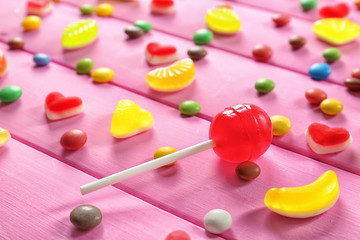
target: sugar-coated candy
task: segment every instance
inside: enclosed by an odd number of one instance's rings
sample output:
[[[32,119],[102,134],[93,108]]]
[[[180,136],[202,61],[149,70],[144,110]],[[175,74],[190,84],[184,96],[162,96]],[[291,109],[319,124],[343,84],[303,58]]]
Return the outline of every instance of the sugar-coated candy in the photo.
[[[312,104],[319,104],[324,100],[327,98],[327,94],[323,90],[316,88],[312,88],[307,90],[306,89],[305,95],[306,99]]]
[[[7,72],[8,67],[7,64],[7,62],[4,54],[0,49],[0,77],[4,76]]]
[[[257,80],[255,84],[255,88],[258,92],[263,93],[267,93],[271,91],[275,88],[275,83],[270,79],[266,78],[262,78],[262,79]]]
[[[206,56],[207,54],[207,50],[204,48],[200,46],[193,46],[195,47],[191,47],[187,52],[188,56],[194,61],[196,61],[200,60]]]
[[[140,28],[144,30],[144,32],[148,32],[153,28],[151,24],[147,21],[143,20],[138,20],[136,21],[135,21],[133,25]]]
[[[331,69],[329,65],[325,63],[314,63],[309,69],[309,75],[310,75],[312,79],[317,80],[322,80],[327,78],[331,73]]]
[[[339,58],[340,60],[341,55],[342,55],[341,51],[337,48],[333,47],[332,47],[325,49],[323,52],[323,56],[326,61],[330,63],[337,61]]]
[[[146,81],[149,86],[153,89],[157,91],[166,92],[171,92],[178,91],[185,88],[191,84],[195,78],[195,69],[194,64],[192,60],[188,58],[178,61],[167,67],[158,68],[151,71],[146,75]]]
[[[175,231],[174,231],[170,233],[166,236],[165,240],[191,240],[190,236],[185,232],[181,230],[177,230]]]
[[[301,0],[300,3],[301,6],[304,11],[307,11],[312,9],[316,7],[318,2],[317,0]]]
[[[264,203],[270,210],[283,216],[295,218],[306,218],[316,216],[325,212],[331,208],[337,201],[340,193],[338,180],[335,172],[330,170],[323,174],[315,181],[307,185],[296,187],[273,188],[268,191],[264,199]]]
[[[72,210],[72,211],[70,215],[70,220],[73,225],[79,229],[84,230],[88,230],[93,228],[97,226],[101,223],[102,219],[102,215],[101,211],[97,207],[90,205],[81,205]]]
[[[76,72],[79,74],[86,74],[90,73],[94,66],[94,63],[92,59],[88,58],[83,58],[77,62],[76,68]]]
[[[320,9],[318,15],[322,18],[344,18],[348,16],[350,12],[350,10],[349,6],[345,3],[339,3],[333,6],[325,6]]]
[[[74,116],[79,114],[82,113],[84,109],[84,105],[82,100],[78,97],[73,96],[69,97],[66,97],[62,94],[58,92],[50,92],[46,98],[45,103],[45,107],[47,118],[50,120],[58,120]]]
[[[226,211],[222,209],[213,209],[206,214],[204,218],[204,224],[205,228],[208,232],[216,234],[220,234],[226,231],[231,227],[232,223],[232,218],[230,214]]]
[[[38,65],[39,67],[48,65],[51,61],[51,59],[47,54],[41,53],[37,53],[39,54],[35,54],[33,58],[34,61],[37,67]]]
[[[60,143],[64,149],[69,150],[76,150],[80,148],[85,144],[87,140],[87,136],[86,133],[81,130],[77,129],[73,129],[66,132],[61,136]]]
[[[31,15],[26,17],[25,17],[23,21],[22,22],[22,26],[25,31],[30,31],[35,30],[40,27],[41,22],[41,18],[37,16],[33,15]]]
[[[315,153],[322,154],[326,154],[338,152],[342,151],[348,147],[352,142],[352,137],[350,133],[344,128],[336,127],[332,128],[324,124],[318,123],[313,123],[306,129],[305,135],[307,142],[309,146]]]
[[[165,146],[163,147],[162,147],[156,150],[154,154],[154,159],[156,159],[167,155],[173,153],[177,151],[175,148],[169,146]],[[171,163],[165,166],[170,166],[176,163],[174,162]]]
[[[15,37],[13,38],[8,41],[8,44],[9,48],[13,50],[18,49],[22,49],[25,43],[23,39],[19,37]]]
[[[252,180],[256,178],[260,175],[261,171],[260,167],[254,162],[250,161],[246,161],[241,163],[236,167],[235,171],[238,177],[243,180],[248,181]]]
[[[360,68],[357,68],[352,71],[352,75],[350,75],[354,78],[356,78],[360,79]]]
[[[342,104],[339,100],[330,98],[323,100],[320,105],[320,108],[322,112],[328,115],[336,115],[340,113],[343,109],[343,105]]]
[[[291,38],[290,36],[289,43],[294,50],[300,49],[301,48],[305,45],[307,41],[306,38],[303,37],[298,35],[293,35]]]
[[[289,15],[285,14],[277,13],[272,16],[272,21],[274,22],[275,26],[280,27],[286,26],[290,21],[291,19]]]
[[[205,19],[208,27],[211,31],[215,32],[215,33],[228,35],[229,34],[234,34],[240,31],[241,27],[241,23],[238,14],[232,9],[228,7],[220,6],[217,7],[209,10],[207,10]]]
[[[175,10],[175,5],[173,0],[152,0],[150,5],[151,11],[154,14],[169,14],[174,12]]]
[[[152,42],[147,45],[145,52],[146,59],[149,64],[152,65],[156,65],[168,63],[175,61],[178,57],[179,54],[175,46],[169,45],[162,45],[156,42]]]
[[[49,13],[53,10],[53,4],[52,0],[28,0],[27,5],[27,13],[30,15],[45,15]]]
[[[355,0],[354,3],[357,9],[360,10],[360,0]]]
[[[22,89],[20,87],[12,85],[13,86],[8,86],[1,89],[0,90],[0,101],[4,102],[5,103],[9,103],[13,102],[17,100],[21,97],[22,93]]]
[[[98,35],[98,30],[96,21],[91,19],[87,19],[83,20],[80,20],[73,22],[66,26],[63,32],[62,37],[62,44],[63,48],[71,50],[72,49],[76,49],[84,47],[94,42],[96,39]]]
[[[110,4],[106,3],[102,3],[97,6],[96,5],[95,11],[96,15],[100,16],[101,17],[107,17],[111,16],[114,10],[114,7]]]
[[[289,132],[291,128],[291,121],[287,118],[285,116],[279,115],[275,115],[270,117],[272,123],[273,129],[273,135],[276,136],[280,136],[285,134]]]
[[[132,39],[137,38],[144,34],[144,30],[141,28],[137,26],[128,26],[127,28],[126,26],[125,33],[128,37],[128,38]]]
[[[94,7],[92,5],[88,4],[84,4],[80,6],[79,9],[82,15],[91,15],[94,11]]]
[[[193,36],[193,40],[195,44],[199,45],[203,45],[208,43],[212,40],[213,36],[213,33],[207,29],[199,29],[201,30],[197,30]]]
[[[229,162],[237,163],[254,160],[261,156],[270,146],[273,137],[271,120],[265,111],[255,105],[249,104],[239,104],[226,108],[221,112],[214,117],[210,126],[210,139],[214,140],[215,146],[213,149],[218,156],[222,159]]]
[[[11,138],[11,135],[6,129],[0,128],[0,148],[4,146]]]
[[[344,84],[347,88],[351,90],[358,91],[360,90],[360,79],[358,78],[346,78],[344,82]]]
[[[263,62],[267,61],[272,57],[273,53],[272,49],[268,46],[266,45],[261,44],[257,45],[253,48],[252,53],[253,58],[257,61],[259,61]]]
[[[91,76],[94,82],[101,83],[105,83],[111,81],[114,77],[115,74],[113,70],[109,68],[105,67],[101,67],[96,69],[91,73]]]
[[[134,102],[130,100],[122,100],[118,102],[112,118],[110,133],[116,138],[125,138],[130,137],[145,131],[149,129],[153,126],[154,120],[150,112],[142,108]]]
[[[200,104],[194,101],[190,100],[185,100],[187,101],[183,101],[179,106],[179,108],[180,112],[184,115],[191,116],[198,114],[200,112],[201,108]]]

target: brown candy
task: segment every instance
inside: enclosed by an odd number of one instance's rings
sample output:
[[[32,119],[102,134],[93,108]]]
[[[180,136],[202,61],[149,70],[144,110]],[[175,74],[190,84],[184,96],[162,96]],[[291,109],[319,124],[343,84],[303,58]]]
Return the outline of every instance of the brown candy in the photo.
[[[261,170],[259,166],[255,163],[250,161],[246,161],[241,163],[236,167],[236,173],[239,178],[246,181],[252,180],[256,178],[260,175]]]
[[[75,129],[65,132],[62,136],[60,142],[64,149],[71,150],[76,150],[80,148],[85,144],[87,140],[87,136],[86,133],[81,130]]]
[[[15,37],[13,38],[8,41],[8,45],[10,49],[22,49],[24,45],[24,40],[22,38],[18,37]]]
[[[352,77],[355,78],[359,78],[360,80],[360,68],[357,68],[353,70],[352,73]]]
[[[187,52],[190,58],[195,61],[199,60],[203,58],[207,55],[207,53],[206,49],[200,46],[193,46],[195,47],[191,47],[188,51],[189,52]]]
[[[360,90],[360,79],[358,78],[347,78],[346,80],[345,78],[344,84],[348,89],[352,90],[356,90],[356,91]]]
[[[144,30],[142,28],[135,26],[128,26],[125,30],[125,32],[128,36],[129,38],[134,39],[132,38],[137,38],[144,34]]]
[[[95,227],[101,223],[102,217],[101,211],[96,207],[91,205],[81,205],[72,210],[72,211],[70,215],[70,220],[74,226],[78,228],[78,229],[87,230]]]
[[[289,40],[289,44],[293,47],[292,48],[296,50],[296,49],[300,49],[301,48],[305,45],[307,41],[306,42],[306,38],[303,37],[298,35],[296,35],[292,36]]]
[[[274,22],[277,27],[282,27],[286,25],[290,22],[290,17],[288,15],[284,14],[274,14],[272,17],[272,21]]]

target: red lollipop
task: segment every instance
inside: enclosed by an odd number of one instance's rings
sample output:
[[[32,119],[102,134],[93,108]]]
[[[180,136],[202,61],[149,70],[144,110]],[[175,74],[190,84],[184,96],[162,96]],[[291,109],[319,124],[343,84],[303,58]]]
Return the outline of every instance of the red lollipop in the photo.
[[[227,108],[215,116],[210,127],[210,139],[204,142],[173,153],[153,160],[98,180],[80,187],[82,194],[86,194],[106,186],[108,186],[137,175],[144,172],[164,166],[191,155],[208,149],[213,148],[215,152],[222,160],[234,163],[240,163],[246,161],[251,161],[256,159],[262,155],[270,146],[272,139],[272,124],[268,115],[260,108],[251,104],[238,104]]]

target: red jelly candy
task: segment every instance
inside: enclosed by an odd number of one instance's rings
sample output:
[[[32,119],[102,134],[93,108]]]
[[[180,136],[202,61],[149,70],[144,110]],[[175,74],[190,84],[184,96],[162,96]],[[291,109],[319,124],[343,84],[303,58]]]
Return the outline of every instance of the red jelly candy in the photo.
[[[6,74],[7,70],[7,62],[4,55],[2,51],[0,49],[0,77]]]
[[[154,6],[161,8],[167,8],[173,6],[174,4],[173,0],[152,0],[152,3],[150,3]]]
[[[75,129],[65,132],[62,136],[60,142],[64,149],[71,150],[76,150],[80,148],[85,144],[87,140],[87,136],[86,133],[81,130]]]
[[[308,133],[311,137],[315,143],[316,143],[323,146],[328,147],[339,145],[349,140],[350,136],[350,133],[344,128],[332,128],[326,125],[319,123],[312,123],[308,128]]]
[[[155,56],[164,56],[173,54],[177,52],[177,49],[173,46],[163,46],[157,43],[153,42],[148,44],[146,49],[149,54]]]
[[[273,54],[273,52],[271,48],[269,46],[260,44],[261,45],[256,45],[253,49],[252,53],[253,57],[256,61],[266,61],[270,59]]]
[[[251,104],[239,104],[227,108],[222,112],[216,115],[212,121],[210,128],[210,138],[214,141],[215,145],[214,150],[217,155],[224,160],[230,162],[237,163],[254,160],[261,156],[269,147],[271,143],[273,134],[272,133],[272,124],[268,114],[260,108]]]
[[[39,9],[47,7],[48,5],[52,3],[52,1],[50,0],[29,0],[27,4],[27,7],[30,8],[35,8]]]
[[[326,6],[320,9],[319,12],[319,16],[322,18],[343,18],[347,16],[349,14],[350,10],[349,6],[345,3],[340,3],[334,6]]]
[[[45,102],[45,106],[47,117],[51,120],[57,120],[73,116],[78,114],[82,112],[84,108],[84,105],[82,101],[79,97],[65,97],[61,93],[57,92],[51,92],[47,97]]]

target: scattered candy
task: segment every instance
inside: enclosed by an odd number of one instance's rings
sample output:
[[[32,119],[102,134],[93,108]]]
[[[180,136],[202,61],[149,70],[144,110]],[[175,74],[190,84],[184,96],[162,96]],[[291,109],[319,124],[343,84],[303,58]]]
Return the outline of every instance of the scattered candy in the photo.
[[[274,22],[275,26],[280,27],[282,27],[286,25],[290,22],[291,19],[289,15],[285,14],[283,14],[277,13],[279,14],[274,14],[272,17],[272,21]]]
[[[125,33],[127,34],[128,38],[132,39],[137,38],[144,34],[144,30],[142,28],[135,26],[128,26],[127,28],[126,26]]]
[[[34,55],[33,59],[37,67],[38,66],[40,67],[48,65],[51,61],[51,59],[47,54],[41,53],[39,53]]]
[[[346,80],[345,78],[344,84],[348,89],[356,91],[360,90],[360,79],[358,78],[347,78]]]
[[[86,230],[91,229],[95,227],[101,223],[102,219],[102,215],[101,211],[97,207],[90,205],[81,205],[72,210],[72,211],[70,215],[70,220],[74,226],[78,228],[79,229]]]
[[[18,37],[15,37],[11,39],[8,42],[8,44],[9,48],[14,50],[17,49],[22,49],[24,45],[24,40],[22,38]]]
[[[7,62],[5,56],[1,50],[0,51],[0,77],[4,76],[7,72],[8,67],[7,66]]]
[[[64,149],[69,150],[76,150],[80,148],[85,144],[87,140],[87,136],[86,133],[81,130],[76,129],[72,129],[64,133],[61,138],[60,143]]]
[[[300,3],[301,6],[304,11],[307,11],[312,9],[316,7],[318,2],[316,1],[318,0],[301,0]]]
[[[291,123],[289,119],[281,115],[275,115],[270,117],[272,123],[273,129],[273,135],[276,136],[280,136],[285,134],[289,132],[291,128]]]
[[[213,33],[210,31],[206,29],[199,29],[201,30],[197,30],[193,36],[193,40],[195,44],[199,45],[203,45],[208,43],[212,40],[213,36]]]
[[[174,12],[175,10],[175,6],[173,1],[171,0],[152,0],[151,5],[150,3],[151,12],[154,14],[169,14]]]
[[[134,102],[130,100],[122,100],[118,102],[118,103],[112,118],[111,127],[110,133],[116,138],[127,138],[135,135],[145,131],[151,128],[154,122],[152,115],[148,110],[142,109],[139,105]]]
[[[312,79],[317,80],[322,80],[327,78],[331,73],[331,69],[329,65],[324,63],[314,63],[309,69],[309,75],[310,75]]]
[[[1,101],[5,103],[9,103],[13,102],[17,100],[21,97],[22,93],[22,89],[20,87],[16,86],[8,86],[1,89],[0,90],[0,101]]]
[[[305,92],[305,96],[308,101],[312,104],[317,104],[317,105],[321,103],[321,102],[327,98],[327,94],[323,90],[316,88],[312,88],[310,89],[309,89]]]
[[[360,25],[348,19],[338,18],[326,18],[316,21],[313,25],[313,32],[322,40],[331,44],[336,45],[342,45],[350,42],[354,40],[360,36]]]
[[[305,45],[307,41],[306,38],[303,37],[298,35],[293,35],[289,40],[289,44],[291,45],[294,50],[300,49],[301,48]]]
[[[95,8],[95,12],[98,16],[103,17],[107,17],[111,16],[114,10],[114,7],[110,4],[106,3],[102,3],[100,4]]]
[[[68,50],[81,48],[86,46],[92,43],[96,40],[98,34],[98,30],[96,21],[91,19],[87,19],[89,20],[80,20],[73,22],[66,26],[63,32],[62,37],[62,44],[63,48],[68,49]]]
[[[267,93],[271,91],[275,88],[275,84],[271,79],[263,78],[256,81],[255,86],[256,90],[261,93]]]
[[[154,154],[154,159],[156,159],[167,155],[173,153],[177,151],[175,148],[167,146],[163,147],[162,147],[156,150]],[[176,163],[174,162],[171,163],[166,166],[170,166]]]
[[[82,15],[91,15],[94,11],[94,7],[92,5],[88,4],[84,4],[80,6],[79,9]]]
[[[235,170],[238,177],[243,180],[248,181],[252,180],[256,178],[260,175],[261,171],[260,167],[254,162],[250,161],[247,161],[240,163],[236,168]]]
[[[357,68],[352,71],[352,76],[353,78],[357,78],[360,79],[360,68]]]
[[[357,9],[360,10],[360,0],[355,0],[354,3]]]
[[[206,49],[200,46],[193,46],[195,47],[191,47],[187,52],[188,56],[194,61],[196,61],[200,60],[206,56],[207,54],[207,53]]]
[[[175,61],[178,57],[178,52],[176,48],[176,47],[169,45],[159,45],[161,44],[154,42],[152,42],[147,45],[145,52],[146,59],[147,61],[150,65],[156,65],[168,63]]]
[[[163,92],[174,92],[185,88],[191,84],[195,78],[195,69],[194,64],[192,60],[188,58],[177,61],[168,67],[158,68],[153,70],[149,72],[146,76],[146,82],[152,89]]]
[[[229,34],[234,34],[240,31],[241,27],[241,25],[239,17],[235,11],[228,7],[220,6],[217,7],[213,9],[207,10],[205,19],[207,25],[209,29],[216,33],[228,35]]]
[[[259,44],[254,47],[252,51],[253,58],[257,61],[259,61],[263,62],[267,61],[272,57],[273,53],[272,49],[268,46],[267,45]]]
[[[181,230],[176,230],[178,231],[174,231],[167,235],[168,236],[164,239],[167,240],[191,240],[190,236],[185,232]]]
[[[27,13],[30,15],[45,15],[49,13],[53,10],[53,4],[52,0],[29,0],[27,3]]]
[[[109,68],[105,67],[101,67],[94,70],[91,74],[91,76],[94,82],[101,83],[105,83],[110,81],[114,78],[114,74],[115,74],[113,70]]]
[[[330,115],[336,115],[340,113],[343,109],[343,106],[341,102],[335,99],[328,98],[328,99],[323,100],[320,105],[320,108],[323,113]]]
[[[324,173],[314,182],[304,186],[288,188],[271,188],[266,194],[264,201],[265,205],[272,211],[277,213],[283,216],[297,218],[306,218],[316,216],[325,212],[331,208],[336,202],[339,196],[339,185],[336,173],[330,170]]]
[[[339,58],[340,60],[341,55],[342,55],[341,51],[337,48],[333,47],[332,47],[325,49],[323,52],[323,56],[326,61],[330,63],[337,61]]]
[[[79,97],[64,97],[64,95],[58,92],[52,92],[46,97],[45,106],[46,114],[48,119],[51,120],[58,120],[66,118],[77,115],[83,112],[84,108],[84,105],[82,101]]]
[[[226,211],[222,209],[215,209],[210,211],[205,215],[204,220],[204,224],[205,228],[208,232],[216,234],[220,234],[226,231],[231,227],[232,223],[232,218],[230,214]]]
[[[92,59],[88,58],[83,58],[77,62],[76,68],[76,72],[79,74],[86,74],[90,73],[94,66],[94,63]]]
[[[197,102],[190,100],[186,100],[188,101],[184,101],[179,105],[179,109],[180,111],[183,115],[192,116],[198,114],[200,112],[201,108],[200,104],[197,103]]]
[[[350,12],[350,10],[349,6],[345,3],[338,3],[337,5],[333,6],[326,6],[322,7],[319,11],[319,16],[322,18],[344,18],[348,16]]]
[[[41,18],[37,16],[32,15],[25,17],[25,18],[22,22],[22,27],[23,27],[25,31],[30,31],[35,30],[40,27],[41,22]]]
[[[143,29],[144,32],[148,32],[153,28],[152,26],[149,22],[142,20],[138,20],[136,21],[135,21],[133,25],[142,29]]]
[[[6,130],[2,128],[0,128],[0,148],[4,146],[11,138],[11,134]]]

